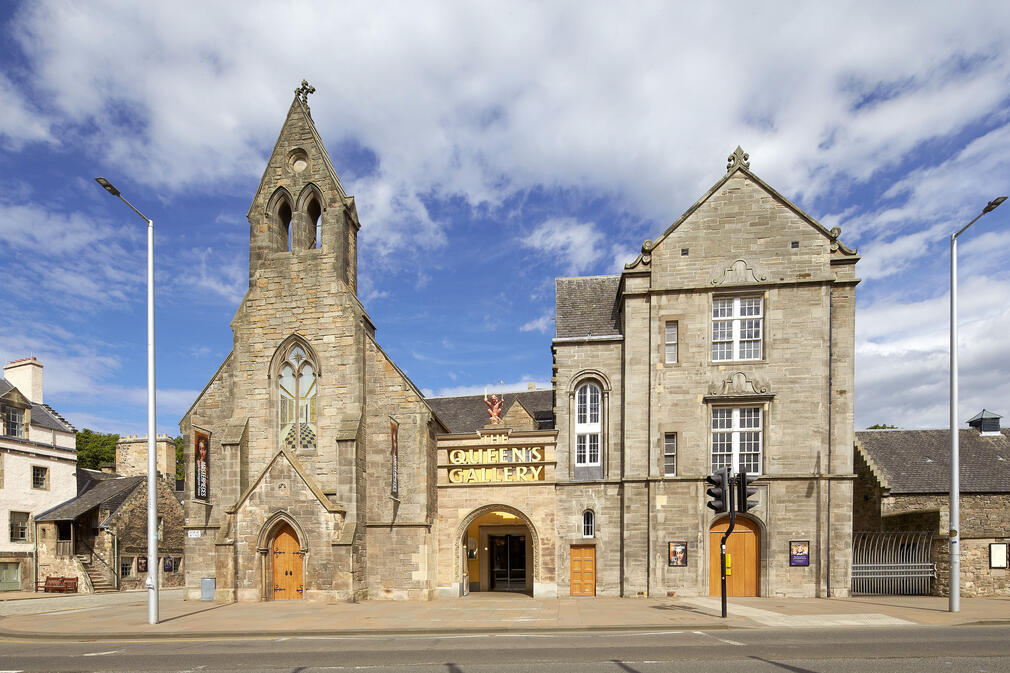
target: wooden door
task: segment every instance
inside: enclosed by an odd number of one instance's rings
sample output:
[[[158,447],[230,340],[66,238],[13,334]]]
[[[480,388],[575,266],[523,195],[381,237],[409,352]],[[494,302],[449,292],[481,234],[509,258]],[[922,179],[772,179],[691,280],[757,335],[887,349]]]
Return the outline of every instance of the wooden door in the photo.
[[[595,546],[581,546],[572,545],[570,552],[570,596],[595,596]]]
[[[733,531],[727,541],[726,552],[731,558],[731,573],[727,578],[727,596],[759,596],[760,544],[759,529],[756,523],[743,517],[738,517]],[[729,525],[728,518],[716,523],[710,530],[709,583],[711,596],[721,596],[720,552],[721,539]]]
[[[289,524],[283,524],[276,533],[272,547],[273,579],[273,600],[296,600],[302,598],[303,584],[303,572],[302,555],[296,534]]]

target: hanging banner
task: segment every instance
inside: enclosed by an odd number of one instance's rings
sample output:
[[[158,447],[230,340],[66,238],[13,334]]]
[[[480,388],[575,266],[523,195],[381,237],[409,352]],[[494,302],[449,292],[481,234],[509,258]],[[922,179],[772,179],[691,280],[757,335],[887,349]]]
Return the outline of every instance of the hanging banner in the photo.
[[[391,497],[395,499],[398,498],[398,423],[390,416],[391,461]]]
[[[207,500],[209,497],[209,435],[199,431],[194,432],[194,442],[195,452],[194,497],[198,499]]]

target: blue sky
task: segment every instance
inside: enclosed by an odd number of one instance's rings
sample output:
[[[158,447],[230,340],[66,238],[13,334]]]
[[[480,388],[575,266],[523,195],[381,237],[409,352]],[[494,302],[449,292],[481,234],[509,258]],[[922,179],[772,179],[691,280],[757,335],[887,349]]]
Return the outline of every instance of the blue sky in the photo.
[[[883,421],[905,427],[943,427],[947,422],[948,237],[994,197],[1010,192],[1010,5],[999,2],[923,3],[634,3],[432,3],[421,12],[401,3],[96,2],[37,2],[0,5],[0,287],[0,360],[36,355],[45,364],[46,400],[80,428],[123,433],[145,433],[145,235],[143,223],[92,181],[103,174],[157,224],[158,430],[176,434],[178,420],[231,348],[230,322],[247,283],[249,204],[294,92],[303,77],[318,89],[310,99],[314,118],[346,190],[355,195],[360,215],[360,295],[376,325],[379,342],[420,388],[432,394],[465,394],[493,385],[550,385],[554,277],[615,273],[724,174],[726,157],[739,144],[751,155],[751,169],[860,251],[856,347],[856,427]],[[985,407],[1010,416],[1010,208],[1009,204],[980,220],[960,242],[961,419]]]

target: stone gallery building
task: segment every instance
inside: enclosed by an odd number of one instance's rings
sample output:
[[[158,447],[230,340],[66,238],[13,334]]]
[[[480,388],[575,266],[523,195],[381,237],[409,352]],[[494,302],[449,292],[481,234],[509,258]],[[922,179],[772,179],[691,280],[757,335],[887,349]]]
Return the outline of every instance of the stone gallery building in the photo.
[[[553,390],[427,400],[379,346],[373,324],[356,294],[358,218],[354,198],[346,194],[313,123],[304,82],[293,102],[248,213],[250,232],[249,289],[233,319],[234,347],[182,420],[187,478],[185,522],[187,598],[213,586],[216,600],[340,600],[457,597],[473,591],[521,591],[535,596],[578,595],[623,596],[706,595],[719,592],[718,542],[728,522],[705,507],[705,475],[723,466],[758,474],[758,506],[740,518],[729,542],[733,565],[730,593],[742,595],[844,596],[848,590],[852,517],[854,251],[750,171],[747,155],[737,148],[723,177],[617,276],[558,279]]]
[[[891,562],[908,562],[910,552],[922,547],[926,575],[936,574],[922,590],[924,594],[949,595],[950,543],[949,499],[951,468],[950,431],[946,429],[894,430],[857,431],[855,466],[857,478],[854,490],[853,525],[857,537],[889,540],[903,546],[900,556]],[[1000,415],[984,410],[969,421],[969,428],[959,430],[960,506],[960,538],[961,595],[967,597],[1010,596],[1010,571],[1007,558],[1010,545],[1010,429],[1000,427]]]

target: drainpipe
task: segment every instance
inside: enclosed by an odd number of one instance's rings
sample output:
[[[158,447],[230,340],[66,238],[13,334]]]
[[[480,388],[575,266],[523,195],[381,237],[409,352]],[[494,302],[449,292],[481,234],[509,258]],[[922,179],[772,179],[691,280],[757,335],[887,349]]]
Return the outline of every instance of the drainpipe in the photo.
[[[827,391],[828,395],[827,416],[827,472],[828,476],[827,485],[827,528],[826,543],[827,549],[826,572],[826,596],[831,598],[831,527],[832,497],[831,489],[832,485],[832,441],[833,437],[832,418],[832,405],[833,397],[832,393],[833,377],[833,288],[829,288],[829,323]]]
[[[34,530],[32,559],[33,571],[33,582],[32,589],[34,594],[37,587],[38,579],[38,523],[33,519]]]
[[[118,536],[115,532],[110,530],[113,538],[113,567],[112,567],[116,590],[120,589],[119,565],[118,544]]]

